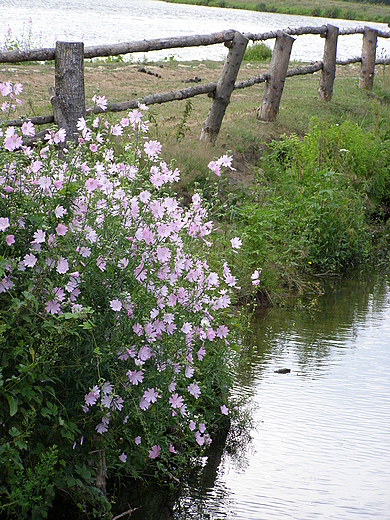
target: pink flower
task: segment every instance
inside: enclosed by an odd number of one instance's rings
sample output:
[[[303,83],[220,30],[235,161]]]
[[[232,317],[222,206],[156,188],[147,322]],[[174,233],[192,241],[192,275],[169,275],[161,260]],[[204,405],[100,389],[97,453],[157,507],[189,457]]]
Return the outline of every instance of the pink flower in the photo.
[[[205,432],[206,428],[205,424],[204,423],[200,423],[199,426],[199,432],[203,434]]]
[[[32,254],[27,254],[29,255],[25,255],[23,262],[26,267],[30,267],[30,268],[34,267],[37,261],[37,258]]]
[[[228,415],[229,411],[227,407],[224,405],[223,404],[220,408],[222,414],[227,415]]]
[[[219,326],[216,331],[216,335],[220,338],[226,338],[229,332],[229,328],[224,325],[220,326]]]
[[[22,145],[22,138],[18,136],[15,132],[15,131],[14,127],[8,127],[5,133],[4,148],[9,151],[12,151],[21,147]]]
[[[184,402],[184,400],[182,396],[180,396],[176,393],[169,398],[169,404],[171,404],[171,407],[174,409],[178,408],[179,409],[183,406]]]
[[[138,357],[141,361],[145,361],[149,359],[152,355],[152,351],[148,346],[144,346],[140,348],[138,353]]]
[[[215,161],[211,161],[210,163],[209,161],[208,167],[212,172],[218,176],[222,175],[221,174],[220,164],[219,166]]]
[[[140,445],[141,443],[141,436],[137,436],[134,440],[134,441],[136,445]]]
[[[10,246],[15,243],[15,240],[14,235],[7,235],[6,238],[6,242],[8,246]]]
[[[111,134],[114,136],[119,136],[123,134],[123,129],[118,123],[117,125],[111,126]]]
[[[100,390],[98,386],[94,386],[91,391],[87,394],[85,396],[85,403],[88,405],[86,406],[91,406],[95,405],[100,395]]]
[[[204,356],[205,356],[206,352],[203,346],[203,344],[200,349],[199,349],[197,353],[197,358],[198,356],[199,361],[202,361]]]
[[[252,285],[255,286],[259,285],[260,282],[259,277],[259,271],[257,270],[255,270],[253,274],[251,276],[252,281]]]
[[[139,405],[140,409],[144,411],[148,409],[150,405],[150,402],[143,396],[140,401]]]
[[[194,368],[189,365],[186,365],[185,374],[186,377],[190,379],[190,377],[191,379],[194,373]]]
[[[158,141],[153,141],[151,140],[144,143],[144,149],[149,159],[151,159],[155,158],[160,154],[162,146]]]
[[[88,258],[91,254],[91,249],[88,247],[81,247],[79,251],[80,255],[84,258]]]
[[[57,268],[56,269],[59,274],[65,274],[69,269],[69,265],[67,260],[61,256],[60,259],[57,264]]]
[[[48,189],[51,186],[52,182],[51,178],[50,178],[46,176],[42,176],[38,181],[39,186],[44,190]]]
[[[157,391],[154,390],[154,388],[148,388],[144,393],[143,397],[148,403],[152,403],[156,402],[158,397],[160,397]]]
[[[98,257],[96,261],[96,264],[99,269],[103,272],[104,272],[106,268],[106,264],[107,262],[102,257]]]
[[[31,137],[35,135],[35,130],[34,126],[31,121],[26,121],[28,122],[24,122],[21,128],[23,135],[30,136],[32,136]]]
[[[126,374],[130,381],[133,385],[138,385],[138,384],[143,382],[143,371],[138,371],[134,370],[136,371],[128,371]]]
[[[61,224],[58,224],[56,228],[56,232],[58,236],[65,236],[68,230],[67,226],[64,225],[60,223]]]
[[[194,399],[198,399],[201,393],[200,387],[195,383],[191,383],[187,388],[188,392],[196,398]]]
[[[201,434],[198,430],[195,434],[195,439],[199,446],[203,446],[205,438]]]
[[[45,241],[46,233],[42,230],[39,229],[34,233],[33,238],[34,240],[31,242],[37,244],[46,242]]]
[[[110,305],[111,309],[115,311],[115,312],[119,312],[122,308],[122,302],[117,299],[113,299],[115,300],[110,301]]]
[[[125,463],[127,459],[127,455],[124,453],[123,453],[119,456],[119,460],[124,463]]]
[[[218,165],[221,166],[227,167],[234,171],[235,171],[235,168],[232,167],[232,162],[233,158],[232,156],[228,156],[225,154],[218,159],[217,162]]]
[[[151,459],[155,459],[156,458],[160,455],[161,449],[162,448],[158,445],[154,445],[154,447],[153,445],[150,451],[149,449],[149,456]]]
[[[54,315],[59,313],[61,309],[61,305],[58,301],[52,300],[46,302],[45,307],[46,312],[47,312]]]
[[[17,96],[22,93],[23,89],[23,85],[20,83],[16,83],[14,86],[14,92],[16,96]]]
[[[192,420],[190,420],[189,424],[189,428],[192,432],[193,431],[196,429],[196,423]]]
[[[107,108],[107,99],[103,96],[98,96],[94,95],[92,99],[101,110],[105,111]]]
[[[231,244],[233,249],[240,249],[242,245],[242,242],[240,238],[236,237],[234,237],[234,238],[230,240]]]
[[[92,192],[98,188],[99,184],[97,180],[92,178],[89,178],[85,183],[85,187],[87,191]]]
[[[170,249],[166,247],[162,247],[158,246],[157,249],[157,257],[160,262],[164,263],[169,262],[169,261],[171,257],[171,253]]]
[[[57,207],[55,209],[55,214],[56,218],[60,218],[67,214],[67,210],[62,206],[61,205],[57,205]]]
[[[191,323],[187,322],[185,322],[182,327],[181,330],[184,334],[188,334],[192,331],[192,327]]]
[[[0,231],[4,231],[8,228],[10,224],[9,223],[9,219],[7,218],[1,217],[0,220]]]
[[[175,454],[177,453],[174,446],[173,447],[172,443],[170,443],[169,450],[171,453]]]

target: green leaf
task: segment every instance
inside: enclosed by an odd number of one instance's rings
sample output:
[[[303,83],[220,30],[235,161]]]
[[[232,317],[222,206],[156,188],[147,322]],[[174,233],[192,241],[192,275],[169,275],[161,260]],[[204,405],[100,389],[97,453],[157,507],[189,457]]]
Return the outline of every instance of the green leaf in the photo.
[[[12,396],[8,395],[7,394],[7,398],[10,410],[10,417],[12,417],[17,413],[18,409],[18,399]]]
[[[21,433],[14,425],[12,428],[11,427],[8,433],[13,437],[16,437],[22,434]]]

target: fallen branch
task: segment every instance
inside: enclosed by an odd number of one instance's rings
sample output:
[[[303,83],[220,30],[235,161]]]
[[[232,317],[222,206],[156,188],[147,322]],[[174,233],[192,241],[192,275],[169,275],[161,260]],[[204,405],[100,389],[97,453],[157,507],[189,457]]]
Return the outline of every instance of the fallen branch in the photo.
[[[112,518],[112,520],[118,520],[123,517],[127,515],[131,516],[132,512],[134,512],[141,508],[139,507],[132,509],[131,508],[128,510]]]

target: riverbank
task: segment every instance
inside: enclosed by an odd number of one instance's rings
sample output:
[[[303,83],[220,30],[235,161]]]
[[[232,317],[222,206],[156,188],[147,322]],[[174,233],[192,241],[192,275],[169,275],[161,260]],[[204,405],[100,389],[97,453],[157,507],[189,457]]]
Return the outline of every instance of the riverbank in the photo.
[[[234,92],[224,118],[220,134],[214,147],[198,140],[211,103],[207,96],[199,96],[190,100],[150,106],[149,111],[151,137],[162,142],[164,158],[180,169],[182,177],[177,192],[186,204],[197,190],[208,203],[210,215],[217,224],[220,239],[214,250],[216,262],[224,255],[230,239],[238,234],[243,238],[243,254],[233,259],[240,274],[241,298],[243,302],[253,293],[249,275],[256,269],[262,270],[258,292],[261,302],[281,303],[291,295],[321,292],[320,280],[323,274],[341,274],[348,268],[376,255],[379,247],[380,255],[385,259],[388,209],[387,181],[389,125],[390,76],[388,67],[377,67],[373,93],[358,88],[359,65],[338,66],[332,101],[327,104],[317,99],[319,73],[287,79],[276,123],[262,123],[256,119],[256,110],[261,102],[264,87],[260,85]],[[87,63],[85,69],[86,98],[90,100],[95,92],[104,95],[113,102],[186,87],[196,83],[217,82],[223,65],[219,62],[176,62],[168,60],[161,63],[141,63],[101,62]],[[29,107],[21,107],[19,112],[40,115],[50,113],[47,90],[53,81],[54,66],[33,65],[2,67],[0,71],[3,77],[23,83]],[[220,178],[209,172],[207,164],[224,153],[233,155],[234,171]],[[245,62],[241,68],[238,80],[244,80],[267,71],[268,63]],[[110,114],[112,120],[120,120],[122,115]]]
[[[335,1],[329,0],[325,1],[315,0],[229,0],[163,0],[168,2],[175,3],[190,4],[226,8],[250,10],[254,11],[307,16],[340,19],[368,21],[382,23],[390,23],[389,6],[382,3],[377,3],[345,1]]]

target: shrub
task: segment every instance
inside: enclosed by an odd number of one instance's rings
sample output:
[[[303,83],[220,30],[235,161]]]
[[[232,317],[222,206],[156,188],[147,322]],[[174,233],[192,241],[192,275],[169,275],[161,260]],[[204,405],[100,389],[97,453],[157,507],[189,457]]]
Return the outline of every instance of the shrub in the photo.
[[[62,488],[78,505],[97,516],[109,513],[111,505],[105,493],[106,478],[143,475],[148,468],[167,480],[212,442],[211,434],[230,412],[228,403],[230,350],[225,319],[237,283],[226,261],[217,274],[207,264],[213,229],[199,195],[195,194],[187,208],[181,207],[170,188],[180,175],[160,158],[161,144],[147,138],[148,123],[144,116],[148,107],[141,106],[113,125],[100,115],[78,121],[80,135],[78,147],[67,146],[64,130],[48,130],[44,142],[31,149],[27,142],[36,133],[30,122],[23,123],[20,136],[14,127],[3,128],[0,152],[0,432],[0,510],[15,518],[45,517],[53,502],[55,491]],[[0,92],[8,99],[17,99],[22,85],[0,84]],[[223,167],[231,167],[231,158],[225,156],[209,165],[218,176]],[[101,97],[93,98],[102,111],[107,102]],[[12,110],[14,101],[4,101],[3,111]],[[240,239],[232,240],[233,251],[240,247]]]
[[[308,269],[320,272],[340,272],[366,258],[371,246],[371,236],[369,232],[370,218],[386,217],[382,209],[387,207],[389,198],[389,170],[388,135],[382,131],[382,135],[365,131],[349,122],[339,125],[326,126],[316,124],[303,140],[293,135],[274,142],[270,145],[270,153],[263,160],[264,178],[259,179],[257,203],[248,202],[242,206],[240,213],[242,225],[246,235],[245,252],[253,258],[253,266],[260,265],[264,268],[262,282],[266,288],[280,285],[280,277],[287,285],[294,284],[294,273]]]
[[[265,43],[261,42],[262,43],[256,43],[248,47],[247,48],[243,57],[243,61],[261,62],[269,60],[272,56],[272,51]]]

